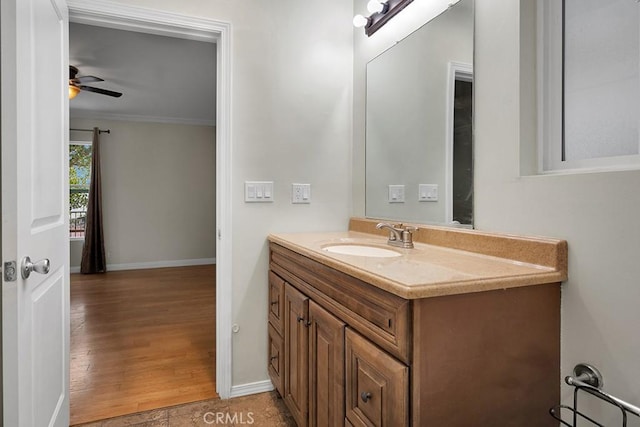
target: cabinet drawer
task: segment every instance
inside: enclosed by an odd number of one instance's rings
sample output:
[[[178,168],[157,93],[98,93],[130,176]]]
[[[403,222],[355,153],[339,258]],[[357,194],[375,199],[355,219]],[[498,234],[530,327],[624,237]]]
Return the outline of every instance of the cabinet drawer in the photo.
[[[284,280],[271,271],[269,271],[269,322],[281,336],[283,334],[284,316],[284,292],[285,284]]]
[[[270,323],[268,326],[268,347],[269,351],[268,372],[274,386],[281,396],[284,396],[283,389],[284,359],[284,344],[281,336]]]
[[[345,338],[346,374],[346,419],[353,427],[386,426],[391,427],[408,426],[409,414],[408,406],[409,398],[409,368],[352,330],[347,328]]]
[[[363,281],[331,268],[276,244],[271,244],[271,269],[287,282],[301,291],[332,313],[390,353],[408,364],[410,356],[410,302],[406,300],[370,285]]]

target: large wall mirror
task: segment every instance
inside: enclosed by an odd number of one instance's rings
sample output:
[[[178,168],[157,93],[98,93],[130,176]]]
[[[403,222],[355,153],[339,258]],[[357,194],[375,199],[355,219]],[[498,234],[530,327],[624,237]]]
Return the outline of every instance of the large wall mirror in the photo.
[[[436,224],[446,224],[473,227],[473,139],[472,124],[474,1],[462,0],[368,63],[366,81],[366,217]]]

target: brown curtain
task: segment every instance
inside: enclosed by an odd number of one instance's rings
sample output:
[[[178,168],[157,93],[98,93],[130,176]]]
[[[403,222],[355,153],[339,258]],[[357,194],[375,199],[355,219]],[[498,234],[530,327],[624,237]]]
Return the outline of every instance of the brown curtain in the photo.
[[[106,272],[106,260],[104,244],[102,213],[101,176],[100,163],[100,139],[99,130],[96,126],[93,130],[91,174],[86,223],[85,238],[82,254],[81,267],[81,273],[86,274],[101,273]]]

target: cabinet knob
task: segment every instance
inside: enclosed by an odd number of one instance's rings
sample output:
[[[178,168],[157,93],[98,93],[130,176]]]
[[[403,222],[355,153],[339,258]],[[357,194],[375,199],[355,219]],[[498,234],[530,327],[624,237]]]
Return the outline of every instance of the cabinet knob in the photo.
[[[303,326],[308,327],[312,324],[311,323],[310,321],[306,321],[303,317],[298,316],[297,319],[298,322],[302,322],[303,324]]]
[[[370,392],[362,392],[361,394],[361,398],[364,403],[368,402],[372,396]]]
[[[270,359],[271,362],[278,359],[278,355],[273,355],[275,356],[271,356]]]
[[[275,305],[279,304],[279,301],[277,300],[273,301],[272,302],[271,300],[270,305],[274,306],[272,305]]]

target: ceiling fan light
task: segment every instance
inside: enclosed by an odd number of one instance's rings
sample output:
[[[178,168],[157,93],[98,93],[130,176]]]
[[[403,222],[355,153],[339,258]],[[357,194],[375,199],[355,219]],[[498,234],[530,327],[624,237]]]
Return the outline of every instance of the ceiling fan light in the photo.
[[[69,84],[69,99],[72,99],[76,97],[80,91],[80,87],[79,89],[77,86]]]

